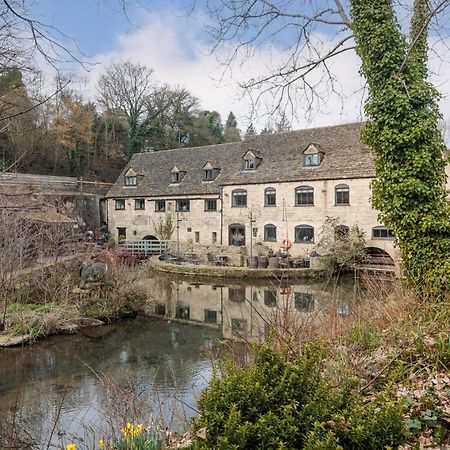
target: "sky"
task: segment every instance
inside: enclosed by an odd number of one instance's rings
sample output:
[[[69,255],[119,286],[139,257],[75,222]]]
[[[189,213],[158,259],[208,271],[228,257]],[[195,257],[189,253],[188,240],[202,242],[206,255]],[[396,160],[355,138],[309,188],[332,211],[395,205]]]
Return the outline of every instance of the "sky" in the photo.
[[[186,88],[199,99],[203,109],[218,110],[224,122],[229,112],[233,111],[237,117],[239,126],[244,132],[251,121],[259,130],[277,120],[277,116],[268,117],[265,113],[271,110],[271,99],[265,96],[256,115],[250,115],[251,103],[249,97],[244,97],[238,86],[240,82],[265,73],[289,56],[289,46],[276,45],[268,43],[257,48],[251,48],[251,56],[246,58],[241,55],[227,68],[221,63],[233,46],[224,46],[211,55],[211,40],[205,28],[211,24],[209,16],[203,11],[199,0],[141,0],[146,7],[130,6],[125,13],[121,9],[118,0],[35,0],[32,12],[34,17],[62,31],[74,40],[65,39],[65,45],[73,48],[83,61],[89,62],[88,71],[79,65],[71,65],[69,70],[74,88],[82,90],[85,99],[94,99],[96,95],[96,83],[105,66],[114,62],[127,61],[146,65],[154,69],[155,81]],[[307,112],[307,106],[300,101],[295,106],[296,115],[291,126],[296,129],[345,123],[363,120],[363,108],[364,84],[359,75],[359,60],[354,52],[347,52],[330,63],[343,96],[329,93],[329,86],[320,83],[319,75],[315,81],[322,91],[327,93],[323,102],[311,112]],[[450,71],[450,62],[440,59],[432,58],[433,79],[443,94],[441,108],[446,119],[450,117],[450,87],[446,76]],[[317,37],[324,47],[333,45],[333,36],[324,34],[319,28]],[[445,53],[447,42],[439,42],[433,46],[437,52]],[[44,72],[52,76],[50,67],[43,67]],[[197,4],[195,10],[188,14],[193,3]]]

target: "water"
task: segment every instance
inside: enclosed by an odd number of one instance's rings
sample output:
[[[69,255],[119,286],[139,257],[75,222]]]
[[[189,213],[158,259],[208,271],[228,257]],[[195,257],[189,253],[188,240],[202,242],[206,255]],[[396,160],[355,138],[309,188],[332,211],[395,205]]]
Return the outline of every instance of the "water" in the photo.
[[[263,341],[272,327],[288,320],[296,324],[299,334],[311,325],[329,327],[334,320],[348,315],[360,293],[350,281],[337,285],[320,281],[247,283],[227,282],[220,280],[209,282],[165,276],[152,276],[139,281],[139,287],[149,299],[145,309],[148,316],[119,322],[75,335],[51,337],[36,343],[31,347],[0,350],[0,431],[4,442],[16,414],[15,421],[22,437],[36,442],[31,448],[46,448],[46,443],[51,442],[51,449],[77,438],[97,439],[112,428],[116,430],[128,420],[143,420],[150,415],[180,432],[195,412],[198,396],[211,378],[211,359],[219,347],[219,342],[224,339]],[[78,441],[78,448],[92,448],[90,443]]]

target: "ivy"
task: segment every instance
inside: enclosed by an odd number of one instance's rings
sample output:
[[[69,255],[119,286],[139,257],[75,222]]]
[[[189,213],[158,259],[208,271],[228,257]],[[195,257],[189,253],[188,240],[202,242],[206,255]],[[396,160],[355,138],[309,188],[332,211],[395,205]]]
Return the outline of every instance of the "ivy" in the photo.
[[[445,147],[437,124],[441,117],[438,106],[439,94],[432,84],[428,82],[427,61],[427,29],[429,12],[427,0],[415,0],[409,39],[402,33],[395,14],[392,0],[352,0],[352,17],[357,52],[362,61],[361,72],[368,82],[369,94],[365,109],[369,120],[362,132],[362,141],[370,147],[374,157],[376,177],[372,184],[372,205],[380,211],[380,220],[395,231],[399,248],[402,252],[404,272],[410,284],[421,296],[438,297],[450,288],[450,209],[445,190]]]

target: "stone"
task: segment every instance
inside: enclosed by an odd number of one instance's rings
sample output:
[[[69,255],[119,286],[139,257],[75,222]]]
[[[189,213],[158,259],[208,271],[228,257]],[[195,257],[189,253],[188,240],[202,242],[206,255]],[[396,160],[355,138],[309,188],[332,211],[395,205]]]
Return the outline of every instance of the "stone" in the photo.
[[[10,335],[0,335],[0,347],[9,347],[21,345],[29,342],[30,338],[30,334],[24,334],[22,335],[16,335],[18,336]]]

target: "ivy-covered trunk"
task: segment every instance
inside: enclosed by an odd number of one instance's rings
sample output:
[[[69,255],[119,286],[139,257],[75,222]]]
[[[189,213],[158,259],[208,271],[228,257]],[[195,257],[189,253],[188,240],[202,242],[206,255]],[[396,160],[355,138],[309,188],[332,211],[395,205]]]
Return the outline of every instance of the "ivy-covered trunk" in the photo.
[[[395,14],[392,0],[351,0],[352,8],[353,29],[358,53],[362,61],[362,74],[367,80],[369,95],[365,108],[369,120],[363,131],[362,139],[373,151],[377,177],[372,186],[372,203],[379,210],[382,223],[394,229],[403,258],[403,266],[406,277],[419,294],[429,297],[438,297],[450,288],[450,210],[445,188],[445,177],[446,151],[438,125],[440,117],[438,106],[439,93],[428,81],[427,62],[427,31],[430,14],[427,0],[415,0],[409,39],[402,33]]]

